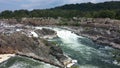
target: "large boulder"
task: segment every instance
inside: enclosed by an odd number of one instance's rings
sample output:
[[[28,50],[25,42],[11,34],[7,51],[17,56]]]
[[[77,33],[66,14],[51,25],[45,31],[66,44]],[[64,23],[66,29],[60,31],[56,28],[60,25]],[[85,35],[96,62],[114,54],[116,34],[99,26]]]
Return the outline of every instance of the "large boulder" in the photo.
[[[37,38],[33,37],[29,37],[25,35],[20,33],[21,32],[16,32],[12,34],[7,35],[9,34],[0,34],[0,54],[14,54],[30,57],[44,62],[60,67],[64,67],[64,60],[68,59],[68,57],[64,55],[60,47],[57,46],[52,44],[44,39]]]
[[[52,38],[57,37],[57,33],[53,30],[45,28],[41,28],[43,29],[38,29],[34,31],[41,37],[44,38]]]

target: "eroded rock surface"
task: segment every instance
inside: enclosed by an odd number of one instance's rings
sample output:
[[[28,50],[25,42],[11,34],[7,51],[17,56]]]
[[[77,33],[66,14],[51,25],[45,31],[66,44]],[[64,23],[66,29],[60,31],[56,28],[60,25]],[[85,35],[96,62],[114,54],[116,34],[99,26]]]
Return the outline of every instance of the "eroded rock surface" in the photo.
[[[63,52],[60,47],[53,44],[47,41],[42,37],[46,36],[50,36],[55,35],[56,37],[56,32],[52,30],[44,28],[42,29],[38,29],[36,30],[35,28],[27,27],[23,26],[23,27],[16,28],[16,26],[15,25],[11,27],[8,27],[9,25],[6,27],[5,28],[5,24],[1,26],[2,31],[0,33],[0,54],[14,54],[28,57],[33,58],[47,63],[63,68],[61,67],[65,67],[65,60],[68,60],[69,62],[73,59],[69,59],[69,57],[67,57],[67,56],[63,54]]]

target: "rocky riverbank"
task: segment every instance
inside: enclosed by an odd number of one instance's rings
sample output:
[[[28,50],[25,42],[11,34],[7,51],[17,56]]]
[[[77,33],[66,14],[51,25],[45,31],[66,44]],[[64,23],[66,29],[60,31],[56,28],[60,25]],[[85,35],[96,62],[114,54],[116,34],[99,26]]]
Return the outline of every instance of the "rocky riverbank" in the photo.
[[[102,23],[104,24],[100,23],[96,23],[98,22],[95,23],[81,24],[81,26],[77,27],[72,26],[71,28],[71,26],[66,29],[68,29],[72,31],[81,36],[83,36],[93,40],[93,42],[97,43],[98,44],[110,46],[117,49],[120,49],[120,24],[116,24],[114,21],[114,25],[111,21],[109,24]],[[70,28],[72,29],[69,29]]]
[[[116,20],[107,18],[81,18],[73,17],[73,19],[68,20],[70,21],[66,21],[62,22],[65,23],[61,26],[57,25],[58,26],[65,29],[72,31],[81,36],[87,37],[88,38],[94,41],[95,43],[105,45],[110,46],[117,49],[120,49],[120,20]]]
[[[72,20],[68,20],[70,21],[64,19],[64,21],[62,20],[62,27],[61,24],[61,20],[59,19],[47,18],[49,19],[37,18],[33,19],[29,18],[23,18],[22,20],[12,19],[6,19],[0,20],[3,23],[0,23],[0,53],[3,54],[17,54],[34,58],[51,64],[54,65],[61,67],[67,66],[72,60],[68,58],[68,57],[64,55],[60,47],[54,45],[45,40],[46,39],[50,38],[57,37],[56,32],[52,30],[48,29],[37,28],[35,29],[33,25],[42,26],[40,25],[51,26],[55,26],[59,27],[72,31],[81,36],[83,36],[89,38],[94,42],[98,44],[101,44],[106,46],[110,46],[117,49],[120,49],[120,20],[112,20],[108,18],[104,19],[98,18],[95,19],[91,18],[73,18]],[[9,25],[6,23],[15,24],[13,25]],[[73,24],[76,26],[71,26]],[[28,25],[32,25],[33,26],[28,26]],[[66,25],[67,23],[67,27]]]
[[[69,57],[65,55],[64,54],[60,47],[47,41],[47,39],[55,37],[57,37],[56,32],[52,30],[44,28],[38,29],[36,29],[31,26],[25,26],[20,24],[12,25],[1,23],[0,24],[0,53],[1,55],[6,54],[14,54],[22,56],[24,56],[36,59],[37,60],[44,61],[42,62],[48,63],[55,66],[62,68],[66,66],[70,63],[71,63],[72,59]],[[2,63],[4,61],[8,59],[7,57],[5,60],[4,60],[2,56],[1,59],[0,57]]]
[[[70,27],[72,30],[79,35],[81,35],[91,39],[95,42],[99,44],[111,46],[115,48],[120,49],[120,20],[115,20],[107,18],[81,18],[73,17],[73,19],[69,19],[68,21],[68,19],[60,18],[60,17],[56,19],[52,18],[48,18],[50,17],[46,18],[30,18],[14,19],[1,19],[0,21],[4,23],[14,24],[18,24],[21,25],[19,24],[30,25],[35,25],[39,26],[43,25],[48,26],[54,26],[52,25],[57,26],[66,26],[67,24],[67,28],[69,26],[68,30]],[[47,38],[48,36],[50,37],[49,35],[45,35],[47,36],[43,36]],[[39,32],[41,31],[35,30]],[[18,28],[17,26],[19,25],[15,26]],[[1,32],[3,30],[2,28]],[[76,26],[71,26],[74,25]],[[42,35],[41,36],[42,38]]]

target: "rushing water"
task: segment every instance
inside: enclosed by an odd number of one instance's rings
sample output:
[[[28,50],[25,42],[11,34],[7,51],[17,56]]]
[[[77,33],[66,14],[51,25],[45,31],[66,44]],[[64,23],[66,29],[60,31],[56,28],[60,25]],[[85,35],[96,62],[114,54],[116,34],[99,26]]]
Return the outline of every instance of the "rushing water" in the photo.
[[[55,29],[57,32],[57,34],[59,38],[55,39],[52,40],[55,41],[59,43],[59,44],[62,48],[65,53],[74,59],[78,60],[79,68],[120,68],[120,66],[114,64],[117,64],[113,58],[113,56],[112,51],[116,51],[117,50],[112,48],[105,46],[107,47],[102,47],[98,45],[97,45],[90,40],[86,38],[79,36],[75,34],[70,31],[66,30],[61,30]]]
[[[107,46],[106,47],[98,45],[94,43],[90,40],[86,38],[79,36],[75,34],[70,31],[62,29],[54,28],[55,32],[56,31],[59,38],[55,38],[48,41],[52,41],[57,42],[58,45],[63,49],[64,53],[65,53],[71,57],[72,58],[78,60],[78,68],[120,68],[119,64],[118,66],[116,60],[113,58],[114,54],[113,56],[113,51],[117,51],[120,52],[120,51]],[[0,65],[0,68],[57,68],[51,65],[40,62],[37,61],[29,58],[21,57],[15,57],[13,58],[12,58],[6,62],[4,62],[4,63]]]
[[[53,66],[49,64],[44,63],[30,58],[18,56],[17,56],[15,57],[14,57],[5,62],[1,64],[0,63],[0,68],[59,68],[54,66]]]

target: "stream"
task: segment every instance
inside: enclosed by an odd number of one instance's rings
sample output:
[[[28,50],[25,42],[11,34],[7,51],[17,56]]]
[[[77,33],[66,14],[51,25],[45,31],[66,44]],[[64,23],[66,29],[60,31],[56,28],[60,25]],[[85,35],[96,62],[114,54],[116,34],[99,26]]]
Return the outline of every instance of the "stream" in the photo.
[[[70,31],[64,29],[56,28],[49,28],[55,30],[57,32],[58,38],[50,39],[49,40],[49,41],[54,42],[55,42],[61,47],[65,54],[66,54],[72,58],[73,59],[77,60],[78,62],[78,64],[76,64],[77,68],[120,68],[120,66],[117,61],[114,57],[115,56],[114,53],[116,52],[120,52],[119,50],[106,46],[99,45],[94,43],[89,39],[84,37],[79,36]],[[0,63],[0,68],[57,68],[57,67],[41,62],[38,61],[33,59],[19,56],[15,56],[17,57],[12,58],[5,62],[1,64]]]

